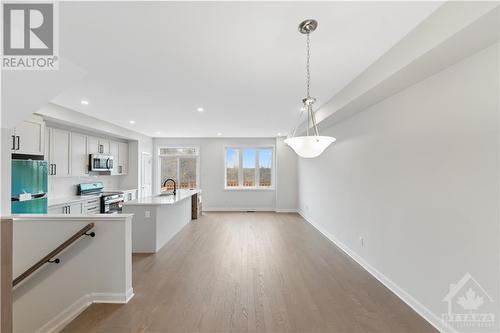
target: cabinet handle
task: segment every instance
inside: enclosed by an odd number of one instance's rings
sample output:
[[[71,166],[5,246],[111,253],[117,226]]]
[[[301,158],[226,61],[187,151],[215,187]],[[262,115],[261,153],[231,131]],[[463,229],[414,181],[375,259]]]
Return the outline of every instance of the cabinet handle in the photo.
[[[56,175],[57,173],[57,165],[55,164],[53,164],[54,168],[54,173],[52,174]]]
[[[68,206],[69,214],[71,214],[71,206]]]
[[[16,139],[15,135],[12,135],[12,150],[15,150],[16,148],[15,144],[16,140]]]
[[[20,136],[16,136],[17,140],[17,146],[16,150],[20,150]]]

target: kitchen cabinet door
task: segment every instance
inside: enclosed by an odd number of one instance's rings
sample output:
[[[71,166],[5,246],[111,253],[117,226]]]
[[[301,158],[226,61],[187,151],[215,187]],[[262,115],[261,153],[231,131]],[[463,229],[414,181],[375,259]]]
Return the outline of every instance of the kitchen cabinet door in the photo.
[[[129,157],[128,143],[124,143],[120,142],[119,145],[118,164],[118,173],[124,175],[128,173],[128,155]]]
[[[100,138],[98,139],[99,145],[98,144],[99,150],[99,154],[109,155],[110,153],[110,144],[109,140]]]
[[[49,174],[53,177],[64,177],[70,175],[70,132],[63,130],[54,128],[50,128],[50,132],[49,133],[50,137],[49,141],[50,151],[49,163],[51,164],[49,167]]]
[[[110,149],[110,154],[113,158],[113,167],[111,171],[111,174],[114,175],[119,174],[120,170],[119,169],[118,163],[119,165],[119,143],[114,141],[110,141],[109,145]]]
[[[87,136],[87,150],[88,154],[99,154],[99,139],[95,137],[91,136]]]
[[[82,214],[82,202],[76,202],[68,205],[69,207],[69,214]]]
[[[71,133],[71,150],[70,148],[71,156],[70,160],[71,162],[71,176],[81,176],[85,175],[89,173],[89,160],[87,152],[87,136],[79,133]]]
[[[52,206],[48,207],[48,214],[66,214],[65,207],[67,206],[63,205],[60,205],[56,206]]]
[[[45,140],[44,136],[45,132],[45,124],[42,118],[37,116],[31,116],[28,120],[24,121],[14,128],[12,135],[13,140],[12,151],[13,153],[35,155],[44,155],[44,144]]]

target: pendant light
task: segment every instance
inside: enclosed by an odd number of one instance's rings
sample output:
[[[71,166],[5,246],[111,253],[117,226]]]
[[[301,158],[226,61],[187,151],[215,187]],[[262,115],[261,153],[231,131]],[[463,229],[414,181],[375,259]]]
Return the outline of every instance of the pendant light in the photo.
[[[285,143],[291,147],[300,157],[307,158],[313,158],[318,156],[331,144],[337,140],[333,137],[325,136],[320,136],[317,126],[314,113],[312,107],[316,100],[315,98],[310,96],[310,33],[316,30],[318,24],[316,20],[308,19],[299,24],[299,32],[306,35],[306,47],[307,51],[306,56],[306,70],[307,76],[306,81],[307,83],[306,88],[307,96],[302,100],[303,106],[297,125],[293,131],[292,137],[286,138]],[[306,136],[295,136],[297,129],[301,122],[301,117],[304,112],[307,112],[307,125]],[[309,135],[309,129],[312,127],[314,131],[314,135]]]

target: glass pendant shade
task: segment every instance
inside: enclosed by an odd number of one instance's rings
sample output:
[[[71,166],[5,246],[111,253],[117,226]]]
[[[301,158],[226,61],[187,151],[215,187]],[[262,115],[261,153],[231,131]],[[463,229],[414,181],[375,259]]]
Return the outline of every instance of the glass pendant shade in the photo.
[[[314,158],[318,156],[331,144],[337,140],[333,137],[323,136],[314,136],[303,136],[293,137],[287,138],[284,142],[292,148],[300,157],[307,158]]]

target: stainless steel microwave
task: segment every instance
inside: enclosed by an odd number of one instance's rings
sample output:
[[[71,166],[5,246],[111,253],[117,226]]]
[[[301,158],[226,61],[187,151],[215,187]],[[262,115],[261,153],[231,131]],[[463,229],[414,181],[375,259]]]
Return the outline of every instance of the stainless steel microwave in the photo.
[[[109,155],[95,154],[91,154],[89,163],[90,167],[90,171],[111,171],[113,168],[113,156]]]

